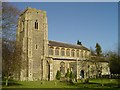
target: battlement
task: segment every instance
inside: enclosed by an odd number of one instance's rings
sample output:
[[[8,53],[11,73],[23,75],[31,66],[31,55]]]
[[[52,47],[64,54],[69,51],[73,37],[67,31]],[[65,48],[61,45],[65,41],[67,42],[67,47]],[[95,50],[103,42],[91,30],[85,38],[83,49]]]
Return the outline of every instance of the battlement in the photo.
[[[35,12],[39,14],[39,13],[43,13],[44,16],[46,16],[46,11],[41,10],[37,10],[36,8],[27,7],[24,11],[21,12],[20,16],[21,16],[26,13],[34,13],[32,12],[36,13]]]

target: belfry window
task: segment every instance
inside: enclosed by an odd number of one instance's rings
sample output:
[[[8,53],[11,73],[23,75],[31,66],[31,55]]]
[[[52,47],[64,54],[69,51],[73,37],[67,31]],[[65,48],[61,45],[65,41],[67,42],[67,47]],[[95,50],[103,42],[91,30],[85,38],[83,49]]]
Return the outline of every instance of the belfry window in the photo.
[[[35,25],[35,29],[38,29],[38,21],[36,19]]]

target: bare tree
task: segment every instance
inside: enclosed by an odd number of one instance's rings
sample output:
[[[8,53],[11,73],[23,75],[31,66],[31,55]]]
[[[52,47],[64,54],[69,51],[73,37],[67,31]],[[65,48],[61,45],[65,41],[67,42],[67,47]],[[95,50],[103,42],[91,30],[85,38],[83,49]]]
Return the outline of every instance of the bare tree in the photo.
[[[16,46],[16,43],[13,41],[7,41],[9,40],[5,41],[2,43],[3,46],[2,50],[3,52],[2,65],[3,70],[2,71],[3,77],[6,81],[6,87],[8,84],[9,79],[12,79],[13,77],[19,79],[20,72],[21,66],[21,49],[20,45],[17,44]]]
[[[2,14],[0,12],[0,17],[2,15],[2,24],[0,24],[0,27],[2,27],[2,37],[8,39],[13,39],[14,38],[15,39],[16,30],[17,24],[17,19],[20,12],[20,10],[18,10],[14,5],[13,7],[10,3],[6,2],[3,2],[2,5],[2,7],[0,7],[0,10],[2,10]]]
[[[12,76],[17,74],[20,70],[20,65],[21,61],[20,58],[21,60],[20,56],[21,50],[20,45],[16,45],[15,38],[16,34],[17,22],[18,15],[19,17],[20,10],[18,10],[14,5],[13,7],[10,3],[6,2],[3,2],[2,5],[2,7],[0,7],[0,12],[2,9],[2,13],[0,13],[0,18],[2,15],[2,23],[0,23],[0,28],[2,28],[2,39],[3,37],[2,44],[2,67],[3,71],[2,69],[3,78],[7,79],[6,80],[6,85],[8,85],[8,81]]]
[[[11,59],[12,61],[12,54],[11,56],[12,53],[9,47],[10,42],[8,43],[7,41],[5,42],[6,41],[2,42],[2,47],[3,45],[2,49],[3,53],[2,51],[2,70],[3,68],[2,72],[3,76],[2,74],[3,78],[7,79],[6,80],[6,87],[8,85],[8,81],[9,77],[10,76],[12,72],[11,67],[12,63]]]

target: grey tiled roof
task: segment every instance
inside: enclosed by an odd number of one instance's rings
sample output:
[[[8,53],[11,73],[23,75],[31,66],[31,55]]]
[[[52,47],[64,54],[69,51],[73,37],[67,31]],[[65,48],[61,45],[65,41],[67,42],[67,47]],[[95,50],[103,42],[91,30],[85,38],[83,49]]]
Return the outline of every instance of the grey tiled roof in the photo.
[[[91,51],[89,49],[82,45],[77,45],[65,43],[56,41],[53,41],[49,40],[49,44],[47,45],[51,46],[55,46],[62,47],[71,48],[84,50],[88,50]]]

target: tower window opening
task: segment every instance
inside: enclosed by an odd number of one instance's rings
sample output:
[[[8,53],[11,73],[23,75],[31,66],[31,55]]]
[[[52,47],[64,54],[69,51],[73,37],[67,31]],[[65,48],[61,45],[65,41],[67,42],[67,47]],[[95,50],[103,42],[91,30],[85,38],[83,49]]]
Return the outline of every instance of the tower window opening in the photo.
[[[39,46],[35,45],[35,48],[38,49],[38,47]]]
[[[36,19],[35,25],[35,29],[38,29],[38,21]]]

